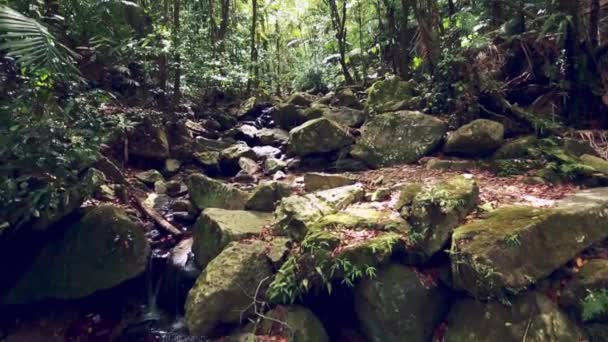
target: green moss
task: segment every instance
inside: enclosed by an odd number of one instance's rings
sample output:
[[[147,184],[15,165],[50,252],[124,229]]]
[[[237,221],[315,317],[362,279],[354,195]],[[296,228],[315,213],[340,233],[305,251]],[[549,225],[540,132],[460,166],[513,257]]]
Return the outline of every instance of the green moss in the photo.
[[[535,169],[542,167],[545,163],[541,160],[535,159],[500,159],[493,162],[496,174],[501,177],[504,177],[524,174],[529,171]]]

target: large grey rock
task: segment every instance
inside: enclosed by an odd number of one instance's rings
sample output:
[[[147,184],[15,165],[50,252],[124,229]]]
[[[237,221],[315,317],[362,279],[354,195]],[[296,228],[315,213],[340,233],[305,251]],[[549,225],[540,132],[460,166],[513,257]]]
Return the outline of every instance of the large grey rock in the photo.
[[[258,131],[256,135],[260,142],[265,145],[280,146],[287,143],[290,134],[286,131],[278,128],[271,129],[267,128],[263,128]]]
[[[129,133],[129,137],[128,151],[130,156],[138,158],[148,159],[161,161],[167,159],[170,155],[170,150],[168,134],[164,126],[152,118],[145,118]]]
[[[444,340],[450,342],[491,341],[518,342],[524,341],[531,342],[560,341],[587,341],[587,335],[547,298],[539,293],[531,292],[516,298],[508,306],[498,302],[486,303],[472,299],[460,300],[454,304],[448,316],[447,321],[448,328]]]
[[[505,130],[502,124],[494,121],[483,119],[479,119],[461,127],[448,136],[444,149],[446,153],[450,154],[475,157],[489,155],[501,146],[504,140],[504,134]]]
[[[296,240],[303,239],[311,225],[326,215],[332,214],[363,198],[365,193],[362,186],[359,183],[354,185],[348,186],[322,191],[301,196],[295,195],[284,198],[276,209],[275,214],[277,221],[275,228],[275,233],[282,235],[286,235]]]
[[[157,182],[160,181],[164,181],[164,178],[162,174],[157,170],[151,169],[151,170],[140,172],[136,174],[135,173],[135,178],[148,185],[153,185]]]
[[[371,342],[398,341],[405,340],[415,342],[430,341],[435,329],[449,309],[447,294],[435,285],[427,283],[413,269],[400,265],[394,264],[380,270],[375,278],[362,280],[355,288],[355,309],[364,334]]]
[[[368,98],[365,110],[371,114],[379,114],[387,112],[393,112],[403,110],[408,110],[417,109],[420,104],[420,99],[415,96],[415,82],[412,80],[405,82],[396,77],[390,77],[385,80],[381,80],[374,83],[368,90]]]
[[[453,229],[457,227],[466,216],[476,207],[479,195],[479,189],[474,179],[468,179],[463,176],[456,176],[440,182],[417,193],[413,198],[411,206],[401,211],[411,225],[411,237],[413,248],[412,252],[416,259],[427,260],[445,247],[452,234]]]
[[[259,236],[265,227],[271,225],[274,220],[274,215],[270,213],[236,210],[229,210],[214,208],[208,208],[203,211],[197,221],[193,229],[193,243],[192,250],[194,254],[197,265],[202,269],[226,247],[231,242]]]
[[[335,151],[347,146],[351,145],[354,141],[353,137],[342,127],[338,124],[326,118],[318,118],[320,119],[311,120],[297,127],[290,131],[289,150],[299,156],[304,156],[319,153],[323,153]]]
[[[291,187],[285,183],[274,181],[269,182],[263,182],[255,189],[246,204],[246,209],[250,210],[271,212],[275,210],[278,202],[285,197],[289,196],[292,191]]]
[[[197,207],[201,209],[210,208],[218,208],[234,210],[240,210],[244,209],[246,203],[249,198],[249,194],[233,186],[208,177],[202,174],[192,174],[187,179],[187,186],[192,200]]]
[[[195,285],[189,292],[185,307],[186,324],[191,334],[198,336],[210,336],[218,326],[239,324],[253,314],[253,303],[257,300],[264,300],[263,292],[257,292],[273,274],[273,265],[268,256],[273,250],[282,247],[273,244],[257,240],[243,242],[233,242],[214,259],[208,265],[198,278]]]
[[[486,219],[478,220],[456,229],[452,237],[452,270],[455,285],[479,298],[502,296],[506,292],[520,291],[550,274],[590,246],[608,237],[608,188],[599,188],[580,192],[559,202],[555,208],[507,207],[491,212]]]
[[[4,298],[3,302],[12,304],[34,302],[45,299],[77,299],[86,297],[98,291],[111,288],[140,275],[146,268],[150,248],[142,227],[134,223],[121,208],[108,205],[103,205],[98,207],[87,209],[82,217],[76,222],[49,240],[15,285],[11,288]]]
[[[382,114],[375,116],[363,126],[361,138],[353,148],[351,154],[372,167],[380,167],[406,163],[414,163],[437,147],[441,141],[447,129],[446,123],[434,117],[417,112],[403,111]]]

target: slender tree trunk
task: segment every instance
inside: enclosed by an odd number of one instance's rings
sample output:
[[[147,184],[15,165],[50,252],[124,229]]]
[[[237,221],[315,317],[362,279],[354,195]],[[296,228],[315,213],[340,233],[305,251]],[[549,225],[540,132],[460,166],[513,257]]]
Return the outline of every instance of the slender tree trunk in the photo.
[[[335,36],[338,44],[339,55],[340,55],[339,61],[347,84],[353,84],[353,79],[346,63],[346,48],[347,30],[346,26],[347,4],[347,0],[342,1],[341,15],[336,2],[336,0],[328,0],[329,3],[332,20],[333,25],[336,32]]]
[[[448,0],[448,12],[450,19],[453,17],[456,12],[454,1],[455,0]]]
[[[576,121],[576,117],[580,102],[579,95],[581,87],[578,81],[577,72],[578,68],[577,61],[579,53],[579,0],[560,0],[559,5],[559,10],[568,15],[570,19],[565,35],[564,43],[565,57],[565,64],[564,77],[568,84],[567,97],[565,103],[565,113],[567,118],[570,123]]]
[[[591,48],[593,49],[597,48],[599,44],[599,40],[598,36],[599,32],[599,24],[600,4],[600,0],[591,0],[591,3],[589,19],[589,40]]]
[[[258,5],[257,0],[252,0],[252,18],[250,36],[250,60],[249,77],[247,85],[247,92],[250,93],[254,86],[256,81],[255,78],[256,77],[255,73],[257,62],[257,50],[256,33],[258,14]]]
[[[167,94],[168,64],[168,58],[166,52],[161,52],[159,60],[159,86],[162,92],[161,99],[161,105],[164,111],[168,108],[167,102]],[[162,23],[166,26],[169,21],[169,0],[163,0],[162,19]]]
[[[179,51],[180,18],[180,14],[181,0],[174,0],[173,33],[173,41],[175,50],[175,62],[174,85],[174,90],[173,99],[172,103],[174,108],[178,105],[181,98],[181,55]]]

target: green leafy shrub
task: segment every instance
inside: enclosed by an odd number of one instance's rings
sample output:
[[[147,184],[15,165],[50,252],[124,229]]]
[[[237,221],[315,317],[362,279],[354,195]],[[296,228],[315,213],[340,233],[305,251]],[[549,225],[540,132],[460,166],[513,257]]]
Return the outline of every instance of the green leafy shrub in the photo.
[[[585,322],[603,320],[608,318],[608,289],[603,289],[599,290],[589,291],[588,295],[583,299],[582,304],[583,306],[582,317]]]

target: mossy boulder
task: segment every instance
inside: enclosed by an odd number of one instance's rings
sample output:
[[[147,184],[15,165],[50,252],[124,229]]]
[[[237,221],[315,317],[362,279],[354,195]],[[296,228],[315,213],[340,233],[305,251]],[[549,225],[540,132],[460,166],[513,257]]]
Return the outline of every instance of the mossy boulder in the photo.
[[[518,297],[511,301],[511,305],[505,305],[499,302],[490,302],[486,303],[472,299],[459,300],[453,306],[447,318],[448,329],[444,338],[446,342],[494,341],[515,342],[527,341],[532,342],[559,341],[587,341],[587,335],[573,322],[558,307],[542,294],[531,292]]]
[[[416,84],[414,80],[406,81],[402,81],[396,77],[390,77],[385,80],[375,82],[368,90],[368,97],[366,107],[366,112],[373,114],[379,114],[387,112],[393,112],[402,110],[417,109],[421,103],[420,99],[416,96],[415,88]]]
[[[290,131],[289,146],[289,150],[293,153],[299,156],[305,156],[318,153],[324,153],[336,151],[342,148],[350,145],[354,142],[354,138],[340,125],[326,118],[318,118],[320,119],[311,120],[297,127]]]
[[[310,94],[302,92],[297,92],[299,93],[295,93],[288,98],[287,103],[293,105],[303,107],[307,107],[311,105],[315,100],[314,96]]]
[[[431,341],[435,329],[449,309],[447,294],[435,284],[430,284],[413,269],[395,263],[380,270],[376,277],[363,279],[355,288],[355,309],[363,332],[369,341],[373,342],[396,341]]]
[[[574,277],[571,281],[568,282],[561,292],[560,300],[559,304],[570,312],[575,314],[579,320],[597,321],[608,322],[608,311],[597,317],[583,317],[584,307],[585,301],[592,301],[594,292],[596,295],[602,291],[608,289],[608,260],[602,259],[594,259],[587,262]]]
[[[291,187],[285,183],[274,181],[269,182],[263,182],[255,189],[245,206],[247,210],[262,211],[271,212],[275,210],[278,202],[292,193]]]
[[[443,150],[448,154],[472,157],[486,156],[490,154],[500,147],[504,140],[504,126],[500,123],[494,121],[483,119],[478,119],[461,127],[448,136]]]
[[[257,156],[254,150],[249,147],[245,144],[241,144],[239,143],[225,149],[220,152],[220,168],[225,174],[233,175],[240,170],[239,160],[242,158],[247,158],[251,160],[257,159]]]
[[[385,231],[392,231],[407,234],[410,228],[408,223],[397,213],[388,209],[380,209],[369,206],[360,205],[349,207],[342,211],[325,216],[314,224],[313,229],[317,230],[332,231],[338,231],[343,229],[356,230]]]
[[[510,140],[505,143],[496,151],[494,155],[494,159],[526,159],[531,157],[533,149],[537,148],[539,143],[539,139],[534,135],[527,135]]]
[[[597,152],[588,142],[570,138],[564,138],[561,142],[560,146],[563,146],[564,150],[571,154],[579,157],[585,155],[585,154],[597,157],[599,157]]]
[[[208,208],[203,211],[197,221],[193,229],[193,243],[192,250],[194,254],[197,265],[202,269],[226,247],[231,241],[237,241],[260,236],[264,228],[270,226],[274,220],[274,215],[270,213],[238,210],[228,210],[216,208]]]
[[[425,261],[444,248],[451,236],[452,232],[469,213],[476,208],[479,197],[479,187],[473,179],[468,179],[463,176],[455,176],[421,191],[416,194],[407,210],[401,210],[411,226],[410,238],[414,248],[415,257]]]
[[[437,147],[441,141],[447,129],[446,123],[434,117],[417,112],[403,111],[381,114],[375,116],[363,126],[361,138],[353,148],[350,154],[361,160],[371,167],[380,167],[406,163],[414,163]]]
[[[337,174],[330,174],[314,172],[304,174],[304,189],[308,192],[323,190],[354,184],[357,181],[354,179],[343,175]]]
[[[456,229],[452,237],[452,270],[455,285],[479,298],[500,297],[506,293],[521,291],[550,274],[590,246],[608,237],[608,188],[599,188],[580,192],[559,202],[555,208],[540,208],[521,206],[501,208],[491,212],[487,218],[469,223]]]
[[[264,315],[268,319],[264,319],[256,325],[255,334],[262,336],[279,336],[285,338],[291,342],[330,342],[329,338],[321,321],[306,307],[294,305],[295,306],[279,306]]]
[[[170,147],[168,135],[166,128],[156,119],[154,119],[150,116],[143,119],[134,129],[130,131],[128,139],[129,143],[128,148],[129,155],[138,158],[162,161],[170,157]]]
[[[193,288],[189,291],[185,307],[185,320],[190,333],[197,336],[211,336],[219,326],[239,324],[253,314],[253,301],[264,299],[264,290],[258,291],[261,283],[273,275],[273,266],[267,255],[269,248],[273,247],[270,243],[254,240],[245,242],[232,242],[214,259],[207,266],[198,278]]]
[[[362,199],[364,195],[364,191],[361,185],[355,184],[356,185],[347,186],[313,193],[305,195],[295,195],[284,198],[276,209],[275,214],[277,221],[275,228],[275,233],[281,235],[286,235],[298,241],[303,239],[311,225],[323,217],[335,213],[353,203]]]
[[[364,123],[366,119],[366,115],[364,111],[346,107],[331,107],[323,112],[323,116],[342,125],[346,127],[360,127]]]
[[[261,128],[256,134],[256,136],[260,141],[263,145],[280,146],[286,144],[289,138],[289,134],[287,131],[277,128]]]
[[[243,210],[250,196],[251,195],[233,186],[217,180],[208,177],[202,174],[191,174],[187,179],[187,186],[192,200],[197,207],[201,209],[210,208],[219,208],[233,210]]]
[[[602,158],[596,156],[585,154],[580,157],[580,159],[582,164],[593,168],[599,172],[603,173],[608,175],[608,161]]]
[[[307,121],[307,118],[311,116],[311,113],[305,113],[305,109],[299,106],[292,104],[279,104],[274,109],[271,114],[273,120],[276,125],[282,129],[286,130],[290,130],[295,127],[300,125]],[[319,117],[323,114],[319,113],[317,117]]]
[[[114,287],[143,273],[146,268],[150,248],[142,227],[134,223],[127,215],[123,209],[109,205],[103,205],[98,207],[85,209],[83,215],[75,222],[49,240],[18,281],[9,291],[4,298],[3,302],[12,304],[34,302],[45,299],[77,299],[86,297],[98,291]]]
[[[152,170],[145,171],[141,172],[135,174],[135,178],[147,185],[153,186],[156,182],[160,181],[164,181],[164,178],[162,174],[157,170],[152,169]]]

